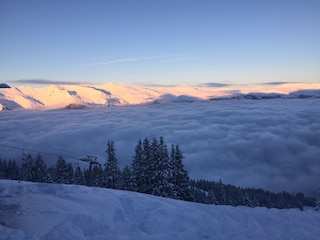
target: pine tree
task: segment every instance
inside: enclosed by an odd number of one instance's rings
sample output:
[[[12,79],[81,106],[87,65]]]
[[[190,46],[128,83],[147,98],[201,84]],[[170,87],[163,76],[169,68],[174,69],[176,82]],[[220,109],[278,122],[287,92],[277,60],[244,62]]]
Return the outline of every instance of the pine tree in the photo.
[[[151,143],[149,149],[150,156],[146,163],[147,163],[147,174],[146,172],[147,178],[147,191],[146,193],[160,196],[159,190],[157,189],[158,187],[158,175],[159,173],[157,171],[159,163],[159,144],[157,139],[153,138]]]
[[[55,175],[56,171],[54,166],[50,166],[52,167],[48,167],[47,170],[46,182],[49,183],[56,183],[55,180]]]
[[[105,181],[103,170],[101,166],[102,165],[94,165],[91,172],[91,181],[90,186],[99,187],[104,187],[105,185],[104,179]]]
[[[217,199],[218,204],[221,205],[227,205],[227,198],[225,189],[225,185],[222,183],[221,179],[220,179],[217,185],[216,192],[215,190],[215,195]]]
[[[106,149],[107,155],[107,160],[105,164],[106,185],[107,188],[119,189],[120,187],[120,170],[118,164],[118,160],[115,153],[116,151],[114,141],[109,140],[107,144],[107,151]]]
[[[301,210],[302,212],[304,208],[303,207],[303,203],[305,198],[303,193],[299,192],[301,193],[297,193],[295,196],[295,206]]]
[[[85,185],[84,174],[79,165],[76,165],[75,169],[74,178],[73,180],[74,184],[81,185]]]
[[[170,180],[172,175],[172,167],[170,163],[167,147],[164,143],[164,141],[163,137],[160,137],[159,142],[155,139],[153,140],[152,147],[153,163],[154,171],[153,175],[154,179],[153,185],[152,194],[155,195],[166,197],[173,197],[173,187],[171,182],[170,184]]]
[[[215,204],[216,200],[213,190],[209,190],[208,192],[207,199],[207,203],[210,204]]]
[[[134,187],[134,185],[132,184],[134,184],[132,172],[131,168],[128,166],[126,166],[123,170],[122,175],[122,179],[121,184],[122,182],[122,188],[120,189],[131,191],[133,191]]]
[[[16,180],[20,179],[19,168],[17,165],[15,160],[13,160],[9,159],[8,163],[7,174],[7,179]]]
[[[8,166],[7,165],[7,161],[5,160],[0,159],[0,179],[7,179],[7,170]]]
[[[171,157],[173,171],[173,175],[172,180],[174,187],[174,197],[178,199],[190,201],[194,200],[191,194],[189,183],[189,179],[188,172],[186,171],[182,162],[183,158],[184,158],[182,153],[179,147],[179,145],[174,146],[172,144]]]
[[[9,159],[9,161],[3,160],[5,161],[0,160],[0,180],[1,178],[6,179],[16,180],[20,179],[19,172],[19,168],[17,165],[15,160],[13,160]]]
[[[23,157],[22,161],[21,172],[21,179],[25,181],[34,181],[34,172],[33,159],[31,155],[29,153],[28,155]]]
[[[84,181],[86,186],[91,186],[91,181],[92,183],[91,178],[91,174],[92,170],[90,173],[89,169],[84,169],[83,173],[84,177]]]
[[[68,165],[67,163],[66,174],[66,182],[64,183],[69,184],[73,184],[74,182],[73,183],[74,175],[74,171],[73,166],[70,162]]]
[[[149,138],[145,138],[143,142],[143,158],[142,163],[145,164],[141,167],[143,167],[142,172],[143,170],[143,185],[140,187],[142,188],[141,191],[143,193],[151,194],[152,192],[152,187],[153,169],[154,168],[152,158],[152,148],[148,139]]]
[[[144,192],[144,190],[146,183],[146,165],[144,162],[144,157],[143,152],[142,141],[140,140],[138,140],[138,142],[135,148],[135,154],[133,158],[132,165],[132,181],[133,181],[132,185],[133,191],[140,192]]]
[[[38,154],[35,161],[34,166],[34,181],[37,182],[46,182],[47,180],[47,167],[43,159],[40,154]]]
[[[54,181],[56,183],[60,183],[65,184],[63,183],[68,183],[69,179],[68,166],[65,160],[61,155],[57,160],[55,168]]]

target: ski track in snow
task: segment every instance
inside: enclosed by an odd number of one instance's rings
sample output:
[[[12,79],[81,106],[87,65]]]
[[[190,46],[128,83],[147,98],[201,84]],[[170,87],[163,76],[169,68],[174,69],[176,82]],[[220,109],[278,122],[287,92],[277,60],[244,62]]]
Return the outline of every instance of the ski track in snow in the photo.
[[[136,240],[145,239],[187,240],[202,239],[232,239],[236,240],[261,239],[289,239],[314,240],[318,239],[320,232],[320,217],[319,212],[309,209],[302,211],[296,209],[286,210],[208,205],[186,202],[130,192],[116,190],[69,185],[43,184],[5,180],[0,180],[0,220],[5,226],[0,225],[0,239],[8,239],[17,240],[30,239],[34,240],[41,239],[51,240],[58,239],[78,240],[89,239],[95,240],[110,239],[132,239]]]

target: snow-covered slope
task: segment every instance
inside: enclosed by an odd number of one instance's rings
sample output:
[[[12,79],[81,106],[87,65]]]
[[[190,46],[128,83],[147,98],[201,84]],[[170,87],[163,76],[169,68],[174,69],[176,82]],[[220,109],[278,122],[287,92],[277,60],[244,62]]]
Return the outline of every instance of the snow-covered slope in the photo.
[[[161,92],[143,87],[135,86],[124,85],[112,83],[108,83],[97,87],[105,90],[109,91],[120,100],[121,103],[128,104],[137,104],[146,103],[152,101],[157,98],[161,95]]]
[[[168,240],[223,239],[256,239],[289,239],[314,240],[319,238],[320,232],[320,213],[311,209],[302,212],[296,209],[286,210],[206,205],[186,202],[136,193],[107,189],[70,185],[41,184],[4,180],[0,180],[0,239],[20,240],[25,239],[44,239],[48,240],[63,239],[73,240],[93,239],[97,240],[102,239],[164,239]]]
[[[99,86],[60,85],[53,85],[42,88],[20,87],[1,90],[0,95],[0,99],[1,109],[6,109],[25,108],[29,109],[42,108],[62,108],[71,104],[82,105],[112,105],[135,104],[140,104],[154,102],[164,102],[168,101],[179,102],[192,102],[196,100],[201,100],[216,99],[248,96],[249,98],[258,94],[258,98],[261,98],[261,93],[267,94],[267,98],[273,95],[281,97],[290,93],[295,92],[296,94],[289,95],[290,98],[320,96],[320,84],[283,84],[274,86],[254,87],[243,87],[239,88],[235,87],[197,87],[185,86],[165,87],[149,88],[138,86],[134,86],[110,83]],[[306,96],[306,89],[314,89],[308,91]]]

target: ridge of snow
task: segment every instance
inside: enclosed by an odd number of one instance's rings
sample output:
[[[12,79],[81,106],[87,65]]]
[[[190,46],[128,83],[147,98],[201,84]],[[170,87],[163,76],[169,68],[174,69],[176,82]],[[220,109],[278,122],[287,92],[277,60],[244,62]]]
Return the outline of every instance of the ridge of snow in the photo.
[[[250,95],[259,96],[258,99],[265,94],[266,98],[276,94],[282,97],[300,98],[307,97],[320,97],[320,84],[287,83],[278,85],[258,86],[237,88],[228,86],[224,87],[197,87],[185,86],[163,87],[148,88],[139,86],[135,86],[113,83],[109,83],[98,86],[62,85],[52,85],[42,88],[35,88],[22,86],[15,88],[8,88],[0,91],[0,99],[1,109],[7,109],[24,108],[28,109],[43,108],[62,108],[71,104],[88,105],[113,105],[140,104],[165,101],[182,102],[191,102],[197,100],[219,99],[224,98],[231,98],[235,96]]]
[[[99,86],[99,88],[109,91],[115,96],[122,100],[123,103],[130,104],[140,104],[149,102],[157,98],[162,94],[158,92],[158,91],[147,88],[136,86],[132,86],[113,83],[109,83]]]
[[[143,239],[191,240],[198,239],[232,239],[236,240],[251,239],[279,239],[313,240],[318,239],[320,232],[319,226],[320,222],[319,212],[310,209],[303,211],[295,209],[284,210],[272,209],[206,205],[169,199],[132,192],[72,185],[67,185],[21,182],[6,180],[0,180],[0,224],[0,233],[1,239],[21,240],[26,239],[81,239],[132,239],[136,240]]]
[[[295,91],[290,93],[291,96],[301,97],[305,96],[303,97],[320,97],[320,90],[312,89],[303,89],[305,90],[301,90]]]

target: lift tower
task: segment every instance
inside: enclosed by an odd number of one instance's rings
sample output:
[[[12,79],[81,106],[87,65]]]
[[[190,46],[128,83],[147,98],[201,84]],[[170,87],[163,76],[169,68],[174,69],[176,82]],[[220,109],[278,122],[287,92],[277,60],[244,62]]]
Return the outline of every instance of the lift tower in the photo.
[[[97,161],[97,157],[93,156],[88,156],[84,158],[80,158],[79,160],[84,162],[88,162],[89,164],[89,181],[88,185],[91,185],[92,175],[91,176],[92,170],[92,166],[95,165],[102,165]]]

